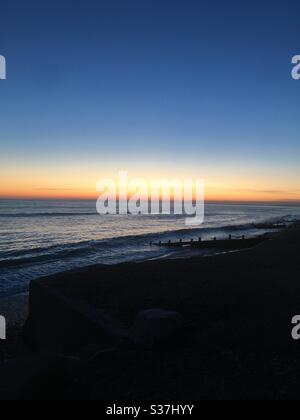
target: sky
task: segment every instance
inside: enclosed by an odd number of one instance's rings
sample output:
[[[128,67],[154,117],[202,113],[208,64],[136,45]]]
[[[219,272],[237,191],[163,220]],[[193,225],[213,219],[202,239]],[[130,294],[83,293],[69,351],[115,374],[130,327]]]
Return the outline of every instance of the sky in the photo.
[[[206,180],[206,197],[212,200],[265,201],[300,201],[300,117],[300,82],[291,79],[292,57],[300,52],[300,4],[296,1],[260,1],[242,2],[230,1],[162,0],[56,1],[12,1],[1,4],[0,25],[0,53],[7,59],[7,80],[0,82],[0,198],[90,198],[96,196],[95,185],[100,178],[114,176],[121,170],[129,171],[129,175],[143,177],[197,177]]]

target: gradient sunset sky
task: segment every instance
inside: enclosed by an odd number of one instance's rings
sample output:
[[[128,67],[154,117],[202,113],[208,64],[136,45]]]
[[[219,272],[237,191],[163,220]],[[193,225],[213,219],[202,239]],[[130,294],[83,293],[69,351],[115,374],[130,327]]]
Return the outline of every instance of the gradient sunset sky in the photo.
[[[300,83],[291,78],[291,58],[300,52],[300,1],[253,1],[249,2],[213,1],[142,0],[138,1],[54,1],[12,1],[1,4],[0,25],[0,54],[6,55],[8,80],[0,82],[0,197],[41,198],[90,198],[96,196],[96,183],[99,178],[113,176],[120,170],[127,170],[131,176],[159,177],[190,176],[206,179],[208,200],[300,201]]]

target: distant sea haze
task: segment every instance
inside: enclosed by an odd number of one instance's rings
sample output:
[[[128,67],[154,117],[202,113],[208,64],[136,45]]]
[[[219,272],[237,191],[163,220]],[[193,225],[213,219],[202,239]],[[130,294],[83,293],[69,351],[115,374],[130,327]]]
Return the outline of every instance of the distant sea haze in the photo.
[[[197,238],[210,239],[214,237],[224,238],[230,236],[256,236],[265,232],[252,225],[263,222],[286,222],[300,219],[300,206],[237,205],[207,204],[204,224],[197,228],[186,228],[184,216],[101,216],[96,213],[95,201],[42,201],[0,200],[0,297],[26,291],[30,280],[63,271],[96,264],[113,264],[129,261],[141,261],[160,258],[175,258],[202,253],[207,256],[211,251],[193,251],[186,250],[174,251],[162,248],[151,247],[149,242]]]

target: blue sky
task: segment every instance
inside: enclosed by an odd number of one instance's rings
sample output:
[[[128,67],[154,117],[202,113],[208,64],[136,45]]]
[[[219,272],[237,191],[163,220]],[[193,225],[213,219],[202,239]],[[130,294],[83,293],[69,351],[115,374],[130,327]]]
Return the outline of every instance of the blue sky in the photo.
[[[12,1],[1,6],[0,25],[0,54],[6,55],[8,80],[0,83],[1,158],[0,164],[7,169],[11,163],[31,167],[79,164],[84,160],[86,164],[109,163],[113,166],[139,162],[146,166],[192,168],[210,172],[216,171],[222,178],[222,169],[234,167],[266,177],[265,186],[269,186],[268,174],[281,174],[287,184],[292,181],[294,194],[296,182],[300,186],[299,154],[300,150],[299,133],[300,83],[291,79],[291,57],[300,53],[299,1],[254,1],[250,2],[198,1],[68,1],[54,2]]]

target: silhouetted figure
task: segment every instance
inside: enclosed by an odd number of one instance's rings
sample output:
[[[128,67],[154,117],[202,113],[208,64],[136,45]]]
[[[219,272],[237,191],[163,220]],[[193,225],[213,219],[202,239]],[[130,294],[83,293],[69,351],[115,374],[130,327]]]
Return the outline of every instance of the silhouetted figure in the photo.
[[[201,242],[202,240],[201,236],[200,238],[199,236],[198,241]]]
[[[229,238],[229,240],[232,240],[232,235],[230,233]]]
[[[245,240],[245,235],[244,236],[243,234],[242,239]]]
[[[171,244],[171,240],[170,241],[169,239],[168,244]]]
[[[218,238],[214,237],[214,241],[217,241],[217,239]]]

